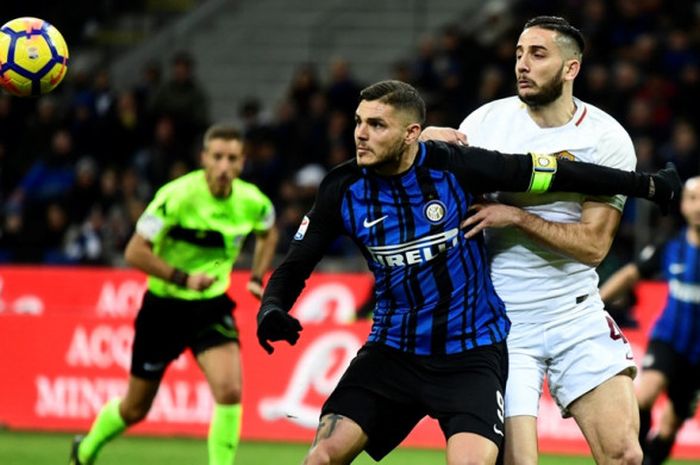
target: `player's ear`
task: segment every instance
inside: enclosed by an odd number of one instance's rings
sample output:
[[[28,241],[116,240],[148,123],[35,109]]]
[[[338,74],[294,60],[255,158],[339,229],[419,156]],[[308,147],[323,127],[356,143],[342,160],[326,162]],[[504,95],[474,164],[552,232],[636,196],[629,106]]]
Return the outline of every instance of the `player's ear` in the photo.
[[[406,143],[409,144],[415,143],[419,138],[422,131],[422,126],[418,123],[412,123],[407,126],[406,131]]]
[[[563,76],[565,80],[571,80],[575,79],[578,74],[580,70],[581,62],[577,59],[570,59],[565,62],[564,67],[564,76]]]

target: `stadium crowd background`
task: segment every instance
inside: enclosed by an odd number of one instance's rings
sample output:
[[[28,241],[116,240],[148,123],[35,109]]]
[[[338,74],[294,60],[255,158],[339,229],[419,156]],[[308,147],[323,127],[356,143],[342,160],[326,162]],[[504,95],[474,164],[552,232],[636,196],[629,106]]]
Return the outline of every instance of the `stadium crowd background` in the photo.
[[[117,91],[105,66],[71,72],[57,91],[39,99],[19,99],[0,94],[0,194],[2,201],[0,237],[0,262],[123,266],[122,252],[139,215],[160,184],[197,166],[201,132],[212,122],[207,105],[216,95],[207,95],[197,79],[196,56],[174,51],[169,67],[147,64],[137,87]],[[666,2],[659,0],[572,0],[557,2],[532,0],[516,2],[506,13],[509,27],[466,34],[458,23],[448,25],[416,43],[414,53],[393,64],[387,77],[414,83],[428,102],[428,124],[457,126],[470,111],[488,101],[514,94],[514,45],[526,19],[537,14],[558,14],[580,28],[588,40],[582,72],[573,90],[576,96],[609,112],[623,124],[635,142],[639,170],[652,170],[674,161],[683,179],[700,173],[700,149],[698,144],[700,88],[700,2],[685,0]],[[247,164],[242,177],[259,185],[274,201],[282,234],[278,252],[283,253],[300,220],[311,203],[320,178],[332,166],[353,156],[353,115],[359,90],[367,83],[357,81],[351,64],[339,57],[328,69],[321,69],[314,63],[301,63],[290,78],[286,98],[275,108],[264,108],[258,96],[252,95],[232,110],[231,119],[239,122],[247,137]],[[78,41],[89,44],[98,25],[123,11],[141,8],[144,2],[136,0],[125,2],[71,2],[70,13],[56,2],[37,2],[36,14],[61,28],[72,47]],[[682,225],[677,211],[663,218],[654,211],[645,216],[640,230],[639,208],[652,208],[630,200],[614,247],[601,270],[612,269],[629,260],[640,246],[639,235],[660,241]],[[355,248],[339,241],[330,254],[353,259]],[[6,19],[27,14],[9,5]]]

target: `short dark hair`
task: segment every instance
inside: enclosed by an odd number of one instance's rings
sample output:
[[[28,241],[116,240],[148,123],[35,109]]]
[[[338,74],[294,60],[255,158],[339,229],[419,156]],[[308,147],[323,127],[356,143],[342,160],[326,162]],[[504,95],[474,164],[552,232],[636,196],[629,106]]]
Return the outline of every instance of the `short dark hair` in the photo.
[[[390,105],[399,110],[409,111],[414,114],[419,124],[423,125],[426,117],[426,107],[424,101],[416,89],[409,84],[402,81],[394,80],[386,80],[378,82],[367,87],[360,92],[360,96],[361,100],[373,101],[377,100],[383,103]]]
[[[583,54],[585,47],[585,42],[584,37],[580,30],[573,26],[564,18],[556,16],[537,16],[526,22],[523,29],[527,29],[533,27],[537,27],[558,32],[558,33],[571,39],[578,45],[579,53]]]
[[[234,126],[226,124],[215,124],[207,129],[204,135],[203,140],[203,144],[205,148],[210,141],[214,139],[235,140],[242,140],[242,133]]]

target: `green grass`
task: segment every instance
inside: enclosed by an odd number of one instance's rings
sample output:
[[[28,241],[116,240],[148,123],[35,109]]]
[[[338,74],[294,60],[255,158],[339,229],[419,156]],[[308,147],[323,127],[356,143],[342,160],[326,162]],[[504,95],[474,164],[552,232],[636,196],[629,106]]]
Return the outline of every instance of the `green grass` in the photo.
[[[114,440],[104,450],[97,465],[150,465],[155,464],[178,465],[206,465],[206,442],[200,439],[127,437]],[[0,465],[31,465],[66,464],[72,435],[53,433],[39,433],[0,431]],[[280,443],[244,442],[240,446],[236,465],[277,465],[300,464],[307,450],[307,445]],[[399,448],[382,461],[382,465],[427,465],[444,463],[444,455],[442,450],[431,450]],[[593,465],[592,459],[583,457],[569,457],[545,456],[540,459],[540,465]],[[353,463],[359,465],[368,465],[376,463],[364,453]],[[698,464],[698,461],[669,461],[667,465],[683,465]]]

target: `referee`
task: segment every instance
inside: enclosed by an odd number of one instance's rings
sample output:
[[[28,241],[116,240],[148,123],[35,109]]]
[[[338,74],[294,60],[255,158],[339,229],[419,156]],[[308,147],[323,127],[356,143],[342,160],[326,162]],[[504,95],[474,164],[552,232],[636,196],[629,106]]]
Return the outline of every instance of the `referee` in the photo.
[[[256,186],[238,179],[244,165],[243,144],[240,133],[233,127],[217,125],[209,128],[204,137],[201,159],[203,167],[168,183],[159,190],[138,221],[135,232],[126,248],[125,257],[129,264],[148,274],[148,288],[136,319],[131,368],[127,392],[123,398],[111,400],[103,406],[87,435],[74,440],[70,461],[73,465],[93,463],[102,446],[129,427],[144,419],[149,411],[167,366],[188,348],[192,351],[210,386],[215,403],[208,437],[209,465],[232,465],[240,435],[242,385],[238,329],[233,316],[234,303],[226,293],[230,284],[230,274],[245,237],[252,232],[256,238],[251,276],[247,285],[247,290],[260,299],[262,291],[262,277],[272,261],[278,237],[272,203]]]

